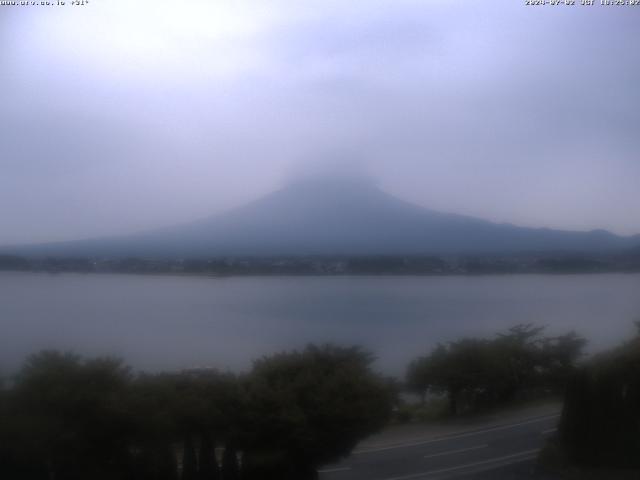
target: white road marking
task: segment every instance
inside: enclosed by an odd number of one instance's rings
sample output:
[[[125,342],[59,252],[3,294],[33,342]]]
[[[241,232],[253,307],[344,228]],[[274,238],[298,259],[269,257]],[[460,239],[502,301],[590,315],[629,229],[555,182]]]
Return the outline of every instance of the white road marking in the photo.
[[[543,435],[552,434],[550,433],[555,433],[557,430],[557,428],[552,428],[550,429],[544,430],[540,433]]]
[[[507,464],[517,463],[535,458],[535,456],[539,451],[539,449],[534,449],[521,452],[514,454],[494,458],[458,466],[434,470],[397,477],[392,477],[384,480],[407,480],[457,471],[485,465],[493,463],[500,463],[509,460],[513,460],[506,463]]]
[[[434,454],[426,455],[425,454],[424,458],[431,458],[444,456],[476,450],[486,448],[488,448],[488,444],[482,444],[484,445],[480,445],[472,447],[448,451]]]
[[[423,445],[462,438],[478,435],[491,432],[509,429],[528,424],[536,423],[560,416],[560,414],[555,414],[542,417],[538,417],[513,424],[495,426],[481,430],[469,431],[462,431],[445,436],[433,439],[393,445],[357,451],[355,451],[351,454],[357,455],[380,452],[394,449],[410,447]]]
[[[318,470],[318,473],[334,473],[338,472],[347,471],[351,470],[351,467],[340,467],[338,468],[324,469]]]

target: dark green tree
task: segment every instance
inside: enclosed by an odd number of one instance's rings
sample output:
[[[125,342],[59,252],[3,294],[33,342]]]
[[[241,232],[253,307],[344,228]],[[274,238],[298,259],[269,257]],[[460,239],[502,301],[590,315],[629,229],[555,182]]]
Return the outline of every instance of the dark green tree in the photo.
[[[631,341],[614,350],[597,356],[572,376],[566,391],[564,406],[560,423],[560,440],[571,461],[583,466],[640,469],[640,334]]]
[[[149,452],[153,458],[170,450],[175,453],[182,452],[182,479],[205,478],[215,480],[220,473],[215,460],[215,447],[214,438],[225,438],[237,425],[238,410],[240,406],[239,388],[235,376],[208,369],[186,371],[173,374],[143,375],[134,384],[137,401],[139,444],[140,451]]]
[[[329,345],[321,347],[309,346],[305,350],[279,354],[256,361],[247,383],[248,409],[246,431],[254,433],[244,438],[246,447],[243,461],[251,478],[271,478],[303,480],[316,478],[318,466],[340,459],[349,454],[358,441],[381,428],[389,418],[392,399],[384,380],[371,371],[372,356],[358,348],[344,348]]]
[[[17,375],[13,395],[12,415],[19,428],[15,430],[14,444],[19,445],[23,458],[35,469],[47,471],[47,477],[71,479],[92,478],[98,479],[111,478],[124,473],[128,468],[128,438],[131,428],[126,409],[126,392],[131,379],[128,369],[118,360],[105,358],[85,361],[74,355],[48,351],[30,357]]]
[[[516,326],[490,340],[470,338],[439,345],[428,355],[414,360],[407,369],[406,382],[410,389],[424,398],[428,391],[448,397],[451,414],[455,415],[464,410],[473,410],[511,401],[519,395],[561,390],[582,353],[585,341],[572,332],[558,337],[546,337],[542,335],[544,328],[528,324]]]

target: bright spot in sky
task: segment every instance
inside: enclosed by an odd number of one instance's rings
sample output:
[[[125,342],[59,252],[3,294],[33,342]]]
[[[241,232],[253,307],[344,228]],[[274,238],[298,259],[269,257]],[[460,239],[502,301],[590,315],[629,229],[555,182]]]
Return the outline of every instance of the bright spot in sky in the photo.
[[[259,61],[259,50],[250,42],[276,20],[275,10],[270,10],[267,2],[259,3],[188,0],[180,3],[149,0],[126,1],[112,0],[105,2],[96,0],[91,6],[51,10],[37,12],[23,19],[34,34],[28,41],[36,49],[42,49],[49,61],[63,62],[70,66],[81,64],[89,66],[102,74],[115,71],[119,74],[144,72],[161,74],[187,72],[194,69],[217,74],[233,74]]]

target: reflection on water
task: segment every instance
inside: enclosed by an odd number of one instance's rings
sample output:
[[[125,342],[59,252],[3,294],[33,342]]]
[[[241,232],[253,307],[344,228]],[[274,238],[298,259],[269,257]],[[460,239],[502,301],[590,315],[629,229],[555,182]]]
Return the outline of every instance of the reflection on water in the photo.
[[[85,354],[114,354],[124,357],[130,364],[142,369],[172,369],[204,365],[243,370],[257,356],[314,342],[360,343],[378,355],[378,367],[386,373],[401,374],[407,362],[438,342],[466,335],[489,335],[517,323],[530,322],[548,325],[550,333],[574,329],[591,340],[591,350],[611,346],[634,332],[632,321],[640,316],[640,275],[543,276],[539,275],[470,277],[283,277],[223,278],[109,275],[0,273],[0,370],[15,368],[25,355],[41,348],[72,349]]]

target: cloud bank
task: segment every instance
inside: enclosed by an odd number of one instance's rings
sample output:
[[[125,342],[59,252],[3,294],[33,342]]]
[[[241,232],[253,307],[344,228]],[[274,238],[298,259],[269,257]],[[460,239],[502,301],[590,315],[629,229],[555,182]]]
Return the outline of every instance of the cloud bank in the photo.
[[[300,172],[314,171],[324,162],[335,162],[336,152],[378,180],[381,187],[398,196],[432,208],[525,225],[575,229],[607,228],[622,234],[639,233],[640,173],[638,124],[640,72],[637,32],[640,9],[631,7],[526,7],[519,2],[431,1],[307,1],[241,2],[96,0],[85,7],[0,7],[0,76],[0,244],[38,242],[125,233],[191,220],[238,205],[275,189]]]

